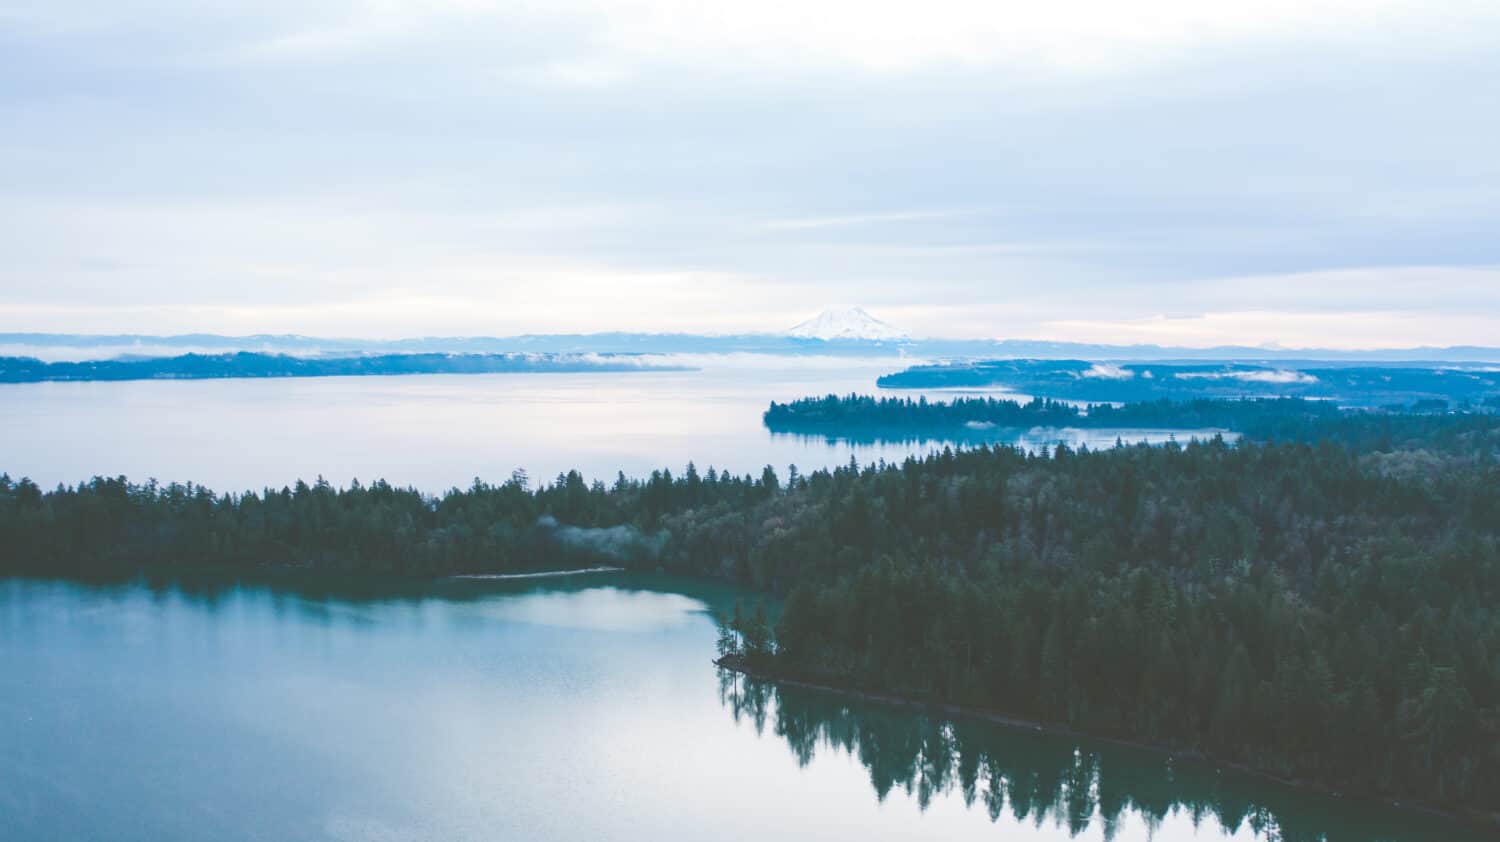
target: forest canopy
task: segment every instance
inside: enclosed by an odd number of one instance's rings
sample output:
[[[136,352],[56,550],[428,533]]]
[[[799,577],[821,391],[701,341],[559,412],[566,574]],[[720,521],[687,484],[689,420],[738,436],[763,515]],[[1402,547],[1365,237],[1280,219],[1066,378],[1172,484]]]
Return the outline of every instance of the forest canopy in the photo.
[[[1500,374],[1493,364],[1389,363],[1344,364],[1290,360],[1258,364],[1231,362],[1095,362],[1083,360],[1026,359],[999,359],[914,366],[879,378],[876,385],[887,389],[1000,388],[1019,393],[1046,395],[1058,399],[1093,402],[1251,398],[1277,396],[1333,400],[1344,404],[1372,407],[1428,401],[1477,405],[1500,395]]]
[[[1217,429],[1244,432],[1263,439],[1314,436],[1313,425],[1326,425],[1349,414],[1331,402],[1292,398],[1176,401],[1167,399],[1121,404],[1085,404],[1041,398],[1024,401],[1001,397],[956,397],[949,401],[929,401],[925,398],[829,395],[783,403],[771,402],[762,419],[771,431],[826,435],[835,438],[902,438],[924,435],[983,438],[997,430],[1039,427],[1183,429],[1196,431]]]

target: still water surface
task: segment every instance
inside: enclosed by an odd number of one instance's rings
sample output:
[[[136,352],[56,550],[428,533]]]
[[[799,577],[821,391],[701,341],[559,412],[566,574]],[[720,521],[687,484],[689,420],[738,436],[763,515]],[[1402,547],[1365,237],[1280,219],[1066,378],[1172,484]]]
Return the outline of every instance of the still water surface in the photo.
[[[1466,840],[1476,838],[1435,818],[1299,792],[1112,744],[933,719],[814,692],[785,690],[720,674],[710,664],[717,629],[711,616],[737,596],[725,588],[658,577],[602,574],[564,579],[393,584],[354,592],[310,585],[99,586],[0,579],[0,839],[225,840],[914,840],[1392,840]]]
[[[760,418],[769,402],[830,393],[873,393],[875,377],[901,366],[893,362],[837,360],[834,364],[800,363],[796,368],[720,364],[696,371],[611,373],[531,374],[0,384],[0,470],[50,487],[99,475],[200,483],[221,492],[278,487],[321,475],[337,485],[380,478],[432,492],[468,486],[476,476],[497,483],[522,468],[538,481],[577,468],[589,479],[614,480],[618,471],[638,478],[663,467],[679,473],[688,463],[756,476],[768,464],[783,472],[794,463],[804,472],[849,462],[895,461],[942,446],[943,442],[850,444],[767,432]],[[1107,447],[1116,441],[1165,441],[1172,433],[1146,430],[1013,430],[1004,438],[1032,449],[1061,441]],[[927,392],[936,398],[952,398],[953,392]]]

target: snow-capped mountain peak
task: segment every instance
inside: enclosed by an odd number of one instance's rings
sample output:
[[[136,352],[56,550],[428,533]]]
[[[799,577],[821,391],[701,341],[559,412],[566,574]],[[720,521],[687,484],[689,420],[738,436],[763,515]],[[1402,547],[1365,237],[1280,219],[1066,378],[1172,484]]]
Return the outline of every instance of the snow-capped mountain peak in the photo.
[[[873,317],[861,308],[854,307],[844,310],[826,310],[814,318],[796,325],[786,333],[791,337],[827,340],[899,340],[908,338],[906,333],[891,325]]]

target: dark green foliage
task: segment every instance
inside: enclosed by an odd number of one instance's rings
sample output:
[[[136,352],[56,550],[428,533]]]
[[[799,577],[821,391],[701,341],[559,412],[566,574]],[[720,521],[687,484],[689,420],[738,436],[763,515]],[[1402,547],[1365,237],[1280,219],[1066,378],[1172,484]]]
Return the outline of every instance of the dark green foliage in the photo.
[[[758,602],[753,612],[746,615],[742,602],[736,600],[731,617],[726,621],[720,617],[721,630],[717,647],[721,658],[733,655],[740,663],[753,668],[769,665],[774,652],[771,626],[764,602]]]
[[[830,494],[786,537],[758,581],[794,584],[778,629],[778,671],[825,683],[985,708],[1085,730],[1203,751],[1268,772],[1352,790],[1484,808],[1500,790],[1500,615],[1500,471],[1475,454],[1497,442],[1495,423],[1464,450],[1357,452],[1326,444],[1136,448],[1033,459],[1008,451],[975,451],[850,478],[847,494]],[[883,513],[871,536],[841,535],[838,510],[867,495]],[[821,541],[838,549],[831,558],[794,552]]]
[[[877,379],[881,388],[917,389],[951,387],[976,388],[1002,388],[1025,394],[1044,394],[1055,398],[1093,402],[1119,402],[1170,399],[1270,397],[1275,396],[1331,399],[1359,406],[1409,405],[1415,402],[1480,402],[1500,394],[1500,375],[1491,364],[1382,363],[1341,365],[1335,363],[1288,360],[1277,364],[1146,362],[1111,365],[1080,360],[1004,359],[916,366]]]
[[[691,468],[683,480],[661,471],[642,481],[619,479],[611,489],[571,472],[534,491],[521,475],[499,486],[479,481],[436,498],[379,481],[338,490],[320,478],[316,484],[222,496],[196,485],[131,484],[124,478],[102,478],[44,493],[29,481],[0,477],[0,572],[59,575],[128,574],[142,569],[223,568],[309,568],[420,576],[470,572],[501,572],[606,563],[651,565],[670,536],[660,529],[667,515],[711,503],[746,510],[775,493],[773,470],[761,481],[712,472],[703,480]]]
[[[474,486],[435,498],[379,483],[339,490],[325,484],[220,497],[198,487],[104,479],[44,493],[33,484],[0,477],[0,570],[53,575],[126,574],[148,568],[295,566],[419,575],[606,562],[723,578],[787,596],[772,644],[763,615],[739,618],[739,644],[777,672],[887,693],[958,703],[1195,750],[1273,773],[1363,792],[1490,809],[1500,788],[1500,580],[1500,418],[1489,415],[1348,415],[1287,421],[1288,436],[1231,446],[1221,441],[1032,455],[1007,447],[944,451],[903,463],[792,474],[784,486],[769,469],[758,479],[695,471],[591,485],[574,472],[534,491],[521,482]]]
[[[1228,401],[1204,399],[1180,402],[1166,399],[1120,405],[1100,404],[1086,406],[1039,398],[1024,403],[1004,398],[965,398],[930,402],[925,398],[878,398],[853,394],[802,399],[783,404],[772,402],[762,417],[767,428],[775,432],[822,435],[834,439],[873,440],[915,440],[937,438],[978,442],[992,439],[1010,429],[1038,427],[1115,428],[1146,428],[1200,430],[1217,428],[1244,432],[1262,438],[1295,437],[1309,429],[1344,417],[1347,413],[1332,403],[1291,398]]]
[[[1062,402],[1038,399],[1025,403],[1007,399],[960,397],[948,402],[930,402],[925,398],[878,398],[853,394],[841,397],[832,394],[819,398],[804,398],[784,404],[773,402],[763,416],[766,426],[775,431],[803,432],[833,430],[844,432],[861,427],[888,428],[957,428],[969,424],[988,424],[1000,426],[1025,427],[1040,425],[1077,425],[1083,415],[1074,405]]]
[[[830,395],[820,398],[806,398],[783,404],[772,402],[762,418],[771,431],[821,435],[831,440],[868,441],[945,441],[977,444],[1009,439],[1013,429],[1046,426],[1105,429],[1153,428],[1192,431],[1224,429],[1256,441],[1329,442],[1362,451],[1387,451],[1395,449],[1460,450],[1495,425],[1495,416],[1484,409],[1449,413],[1446,402],[1432,404],[1428,412],[1392,407],[1379,410],[1342,408],[1331,402],[1289,398],[1175,401],[1167,399],[1118,405],[1102,404],[1085,406],[1038,398],[1026,403],[996,398],[958,398],[944,403],[920,399]],[[1481,458],[1492,458],[1493,447],[1476,451]]]

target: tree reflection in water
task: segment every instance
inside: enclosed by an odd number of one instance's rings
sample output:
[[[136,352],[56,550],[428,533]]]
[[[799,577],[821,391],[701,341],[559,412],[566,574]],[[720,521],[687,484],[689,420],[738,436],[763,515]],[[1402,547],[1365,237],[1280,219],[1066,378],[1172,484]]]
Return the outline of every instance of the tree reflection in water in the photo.
[[[1075,838],[1100,822],[1105,840],[1114,840],[1132,816],[1139,817],[1153,837],[1167,817],[1186,812],[1195,828],[1232,836],[1249,828],[1255,839],[1270,842],[1322,842],[1347,839],[1410,842],[1421,839],[1479,839],[1439,817],[1410,813],[1383,805],[1308,792],[1142,748],[998,725],[980,720],[946,720],[900,708],[856,700],[830,692],[776,684],[719,669],[720,700],[738,723],[747,723],[764,737],[768,730],[786,742],[800,767],[807,767],[821,749],[855,756],[868,772],[876,798],[883,802],[894,788],[903,790],[924,812],[935,798],[958,793],[970,809],[983,809],[994,822],[1008,812],[1016,822],[1063,827]]]

